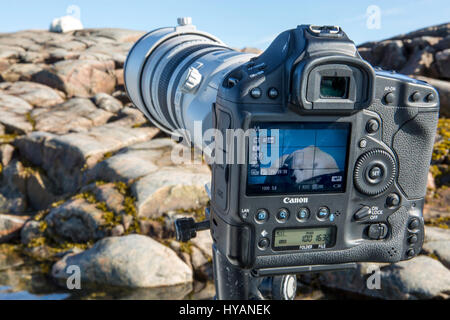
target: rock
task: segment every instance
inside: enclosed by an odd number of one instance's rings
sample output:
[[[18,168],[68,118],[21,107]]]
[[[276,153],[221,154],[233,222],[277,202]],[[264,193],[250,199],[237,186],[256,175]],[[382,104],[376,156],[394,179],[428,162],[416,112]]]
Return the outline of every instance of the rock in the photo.
[[[124,225],[118,225],[114,227],[111,230],[111,236],[114,237],[122,236],[125,232],[125,230],[123,226]]]
[[[357,270],[339,271],[322,273],[319,277],[319,281],[323,286],[351,292],[377,298],[386,299],[426,299],[447,298],[450,291],[450,271],[441,264],[440,262],[426,256],[420,256],[411,260],[399,262],[391,265],[385,265],[366,263],[359,263]],[[369,268],[373,266],[381,267],[380,272],[381,289],[367,289],[366,282]]]
[[[209,230],[198,232],[197,231],[197,235],[195,238],[191,239],[191,242],[198,248],[199,248],[206,257],[212,259],[212,247],[213,241]]]
[[[69,16],[64,16],[59,18],[55,18],[52,22],[49,29],[50,32],[65,33],[71,31],[79,30],[83,29],[83,26],[80,20],[72,16],[68,15]]]
[[[44,235],[42,231],[40,222],[33,220],[28,220],[23,227],[20,232],[21,243],[25,245],[29,245],[28,244],[35,239],[42,237]]]
[[[0,59],[17,59],[20,57],[20,53],[24,52],[25,50],[22,48],[13,46],[5,45],[0,44]]]
[[[450,268],[450,229],[446,229],[426,226],[425,231],[425,239],[423,247],[423,252],[430,255],[434,255],[438,260],[448,268]]]
[[[33,131],[33,125],[28,121],[27,116],[33,107],[28,103],[26,101],[14,96],[0,93],[0,111],[2,115],[0,119],[0,123],[5,127],[8,132],[12,132],[16,133],[23,134]]]
[[[4,167],[8,166],[13,156],[15,150],[13,146],[9,144],[3,144],[1,145],[0,146],[0,164]]]
[[[84,187],[81,189],[81,193],[89,192],[92,193],[98,202],[104,202],[109,210],[113,211],[116,214],[124,214],[124,210],[125,208],[123,204],[125,198],[124,195],[119,192],[113,183],[100,184],[100,185],[94,183]]]
[[[434,59],[432,49],[426,47],[424,50],[418,51],[411,56],[409,58],[408,62],[400,69],[400,73],[408,75],[418,75],[430,73],[432,71],[429,71]],[[393,69],[396,70],[396,68]]]
[[[78,243],[83,243],[94,240],[95,241],[105,237],[107,233],[102,227],[105,223],[104,217],[105,212],[97,208],[95,204],[90,203],[83,199],[72,199],[57,207],[52,209],[49,214],[45,217],[45,221],[48,225],[47,232],[55,241],[60,242],[68,241]]]
[[[93,101],[97,106],[98,107],[109,112],[116,113],[123,107],[121,102],[115,98],[105,93],[99,93],[94,96]]]
[[[57,136],[53,134],[41,132],[34,132],[24,137],[19,138],[15,140],[14,145],[18,148],[21,155],[36,166],[41,167],[45,170],[49,178],[62,193],[73,192],[86,182],[96,180],[115,181],[117,180],[97,179],[85,169],[92,167],[103,158],[106,153],[114,152],[129,145],[150,139],[160,131],[154,127],[148,128],[130,128],[118,126],[114,123],[109,123],[102,126],[93,128],[87,132],[71,133],[61,136]]]
[[[118,181],[123,181],[127,183],[132,183],[131,190],[137,201],[137,207],[139,216],[156,218],[168,211],[180,209],[190,210],[203,207],[209,201],[203,186],[210,181],[210,169],[205,165],[175,165],[171,160],[172,149],[176,144],[169,139],[155,139],[150,141],[134,145],[123,149],[111,157],[97,164],[88,174],[89,180]]]
[[[5,212],[13,214],[23,214],[25,211],[27,206],[26,195],[26,182],[28,175],[21,162],[13,159],[9,165],[2,169],[2,173],[0,176],[0,213]]]
[[[101,39],[108,39],[112,41],[110,42],[116,43],[120,43],[125,42],[133,44],[146,33],[142,31],[120,29],[110,28],[99,28],[95,29],[85,29],[80,31],[76,31],[73,36],[80,37],[85,37]]]
[[[43,66],[32,63],[22,63],[20,64],[13,64],[7,69],[0,73],[0,81],[10,82],[23,81],[31,81],[33,74],[34,74],[43,70]]]
[[[450,48],[445,49],[445,50],[437,52],[435,56],[436,60],[436,64],[439,71],[439,73],[443,78],[450,79]]]
[[[168,286],[192,282],[192,270],[183,262],[177,256],[173,251],[148,237],[140,235],[130,235],[121,237],[110,237],[97,242],[92,248],[80,254],[67,256],[54,265],[51,273],[52,277],[64,283],[68,276],[66,272],[68,265],[78,265],[81,270],[81,283],[93,283],[135,288]]]
[[[105,124],[114,114],[98,108],[88,99],[84,98],[73,98],[62,104],[54,107],[49,110],[43,109],[37,109],[31,112],[31,116],[34,120],[35,124],[35,130],[59,134],[64,134],[70,132],[77,132],[86,131],[95,126],[99,126]]]
[[[194,246],[190,249],[192,250],[190,257],[191,255],[191,263],[194,270],[195,275],[196,279],[201,280],[212,280],[212,275],[213,273],[211,260],[208,260],[203,254],[201,250]]]
[[[434,241],[428,242],[423,245],[423,251],[428,254],[433,254],[442,264],[448,268],[450,268],[450,240],[446,240],[448,241]]]
[[[44,107],[48,107],[63,103],[64,101],[64,95],[61,93],[47,86],[41,84],[30,82],[19,81],[12,83],[5,83],[0,87],[0,91],[6,94],[16,96],[26,101],[30,104],[34,106]]]
[[[160,239],[164,238],[165,232],[164,227],[162,224],[155,221],[149,220],[139,220],[140,232],[142,234],[152,237]]]
[[[425,229],[425,243],[435,241],[450,241],[450,230],[441,228],[426,226]]]
[[[62,48],[55,48],[48,50],[48,54],[47,61],[53,63],[65,60],[75,59],[79,57],[79,53],[77,52],[72,52]]]
[[[211,180],[210,172],[201,166],[198,167],[194,166],[191,168],[182,167],[170,168],[162,168],[140,179],[132,186],[132,190],[138,200],[137,205],[139,216],[152,217],[158,217],[168,211],[181,209],[182,210],[198,209],[205,206],[209,199],[203,186]]]
[[[0,214],[0,243],[7,242],[19,236],[20,232],[26,221],[29,217],[21,217],[3,214]]]
[[[74,96],[87,98],[100,92],[112,93],[116,85],[116,79],[114,73],[115,62],[111,60],[106,61],[88,60],[65,60],[56,63],[48,70],[44,70],[33,75],[33,81],[44,84],[65,92],[69,98]]]
[[[169,139],[155,139],[149,141],[132,145],[121,150],[117,153],[93,167],[89,174],[90,180],[117,181],[123,181],[128,183],[147,175],[158,170],[159,166],[158,162],[163,156],[163,154],[170,153],[171,149],[174,145],[173,141]]]
[[[30,172],[26,182],[26,186],[27,204],[36,211],[41,210],[47,209],[50,205],[58,200],[58,196],[54,195],[57,193],[54,185],[42,172],[36,171]]]

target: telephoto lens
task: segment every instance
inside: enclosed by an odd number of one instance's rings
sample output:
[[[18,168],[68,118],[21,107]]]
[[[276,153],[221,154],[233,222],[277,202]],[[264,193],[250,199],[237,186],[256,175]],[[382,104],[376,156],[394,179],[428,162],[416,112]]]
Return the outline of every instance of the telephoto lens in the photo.
[[[235,68],[251,59],[255,55],[236,51],[228,47],[217,38],[207,33],[199,31],[192,24],[190,18],[178,18],[178,26],[158,29],[151,31],[138,40],[129,53],[124,68],[124,77],[126,89],[133,103],[151,120],[154,125],[175,138],[180,137],[186,138],[189,142],[201,147],[203,133],[212,127],[212,105],[216,99],[218,89],[226,74]],[[201,134],[194,135],[194,123],[198,123],[201,127]]]

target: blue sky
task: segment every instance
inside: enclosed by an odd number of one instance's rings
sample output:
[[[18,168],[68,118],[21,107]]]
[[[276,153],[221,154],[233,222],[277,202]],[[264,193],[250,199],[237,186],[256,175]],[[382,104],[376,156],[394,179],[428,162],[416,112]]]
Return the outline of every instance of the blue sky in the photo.
[[[34,1],[21,0],[4,3],[0,12],[0,32],[8,32],[26,29],[46,29],[53,18],[65,15],[68,7],[73,4],[80,8],[80,17],[85,27],[112,27],[142,30],[150,30],[158,27],[174,25],[178,16],[191,16],[195,25],[200,29],[216,35],[230,46],[237,47],[251,46],[264,49],[277,34],[299,24],[317,24],[340,25],[357,44],[367,41],[383,39],[427,26],[450,21],[450,2],[446,0],[426,0],[366,1],[362,0],[336,1],[318,0],[314,1],[288,0],[246,0],[208,0],[167,0],[163,1],[143,0],[125,0],[119,1],[107,0],[64,0],[54,1],[46,0]],[[367,28],[367,8],[375,4],[381,11],[379,28]]]

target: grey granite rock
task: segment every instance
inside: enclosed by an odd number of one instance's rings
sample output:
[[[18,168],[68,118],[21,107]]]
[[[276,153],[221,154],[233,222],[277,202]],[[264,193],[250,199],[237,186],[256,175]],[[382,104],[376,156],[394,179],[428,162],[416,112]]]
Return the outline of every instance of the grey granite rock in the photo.
[[[109,123],[99,127],[95,127],[86,132],[72,133],[60,136],[43,132],[34,132],[24,137],[17,139],[14,144],[19,150],[22,156],[35,165],[43,168],[52,182],[64,193],[69,192],[73,192],[78,189],[81,185],[93,180],[100,180],[101,177],[96,178],[93,174],[85,170],[100,162],[106,153],[113,152],[130,145],[150,139],[160,131],[153,127],[134,128],[119,126],[113,123]]]
[[[117,99],[105,93],[99,93],[94,96],[93,101],[98,107],[109,112],[116,113],[123,107],[121,102]]]
[[[136,288],[143,287],[157,287],[168,286],[192,282],[192,270],[183,262],[177,256],[172,250],[148,237],[140,235],[130,235],[128,236],[106,238],[96,243],[91,249],[76,255],[68,255],[54,265],[51,272],[52,277],[64,284],[68,276],[66,272],[69,266],[76,265],[80,267],[81,275],[81,283],[93,283]]]
[[[74,199],[68,201],[61,205],[51,210],[49,214],[45,217],[45,221],[48,225],[47,232],[55,241],[62,242],[67,241],[79,243],[84,243],[88,241],[97,240],[103,238],[107,235],[106,231],[101,227],[105,222],[104,218],[105,212],[97,208],[95,204],[92,204],[83,199]]]
[[[26,101],[30,104],[34,106],[44,107],[48,107],[56,105],[64,102],[64,94],[47,86],[38,83],[22,81],[11,83],[5,83],[1,84],[0,89],[3,93],[16,96]]]
[[[7,131],[22,134],[30,132],[33,130],[33,126],[27,118],[27,116],[33,108],[29,103],[22,99],[11,95],[0,93],[0,123],[5,127]]]
[[[113,115],[112,113],[98,108],[88,99],[84,98],[73,98],[60,105],[55,106],[49,110],[45,109],[36,109],[31,113],[31,117],[34,119],[35,125],[35,130],[59,134],[64,134],[70,132],[79,132],[86,131],[93,127],[105,124]]]
[[[65,92],[68,97],[89,97],[99,92],[112,93],[116,85],[116,80],[114,72],[115,65],[113,60],[102,61],[94,60],[80,60],[64,60],[56,63],[50,68],[34,74],[33,81],[44,84]]]

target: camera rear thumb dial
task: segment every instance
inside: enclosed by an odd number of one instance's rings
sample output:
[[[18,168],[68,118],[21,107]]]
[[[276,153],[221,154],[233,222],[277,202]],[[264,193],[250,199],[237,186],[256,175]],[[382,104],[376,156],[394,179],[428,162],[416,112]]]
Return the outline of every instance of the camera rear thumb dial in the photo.
[[[394,159],[387,151],[380,149],[376,149],[369,151],[360,156],[356,163],[354,171],[354,183],[356,187],[361,193],[372,196],[375,196],[380,194],[387,190],[393,183],[396,173],[396,164]]]

